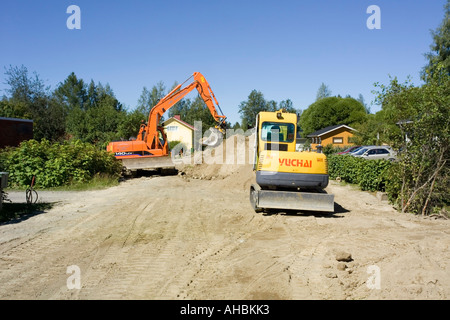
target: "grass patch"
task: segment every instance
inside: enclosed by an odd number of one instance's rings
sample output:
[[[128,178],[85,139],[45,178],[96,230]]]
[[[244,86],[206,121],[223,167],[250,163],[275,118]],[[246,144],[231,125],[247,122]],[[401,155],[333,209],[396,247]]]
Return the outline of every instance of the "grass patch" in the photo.
[[[107,188],[119,185],[119,178],[108,175],[97,174],[90,180],[86,182],[73,182],[63,186],[43,189],[40,190],[57,191],[83,191],[96,190],[107,189]]]
[[[100,174],[96,174],[92,179],[86,182],[70,182],[62,186],[45,188],[33,187],[37,191],[84,191],[106,189],[115,186],[119,185],[119,178],[110,175]],[[6,192],[11,191],[24,191],[29,187],[22,187],[12,186],[5,189]]]

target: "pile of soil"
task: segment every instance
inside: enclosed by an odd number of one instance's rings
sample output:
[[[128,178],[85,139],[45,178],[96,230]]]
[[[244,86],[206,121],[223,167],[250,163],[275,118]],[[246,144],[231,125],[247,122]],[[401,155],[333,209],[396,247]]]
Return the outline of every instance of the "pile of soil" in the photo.
[[[176,167],[179,172],[179,175],[186,179],[196,179],[207,180],[224,179],[231,176],[238,176],[237,180],[246,181],[252,178],[254,174],[252,169],[253,167],[253,147],[255,135],[246,136],[237,134],[223,140],[218,146],[205,148],[202,152],[195,153],[190,159],[190,164],[188,160]]]

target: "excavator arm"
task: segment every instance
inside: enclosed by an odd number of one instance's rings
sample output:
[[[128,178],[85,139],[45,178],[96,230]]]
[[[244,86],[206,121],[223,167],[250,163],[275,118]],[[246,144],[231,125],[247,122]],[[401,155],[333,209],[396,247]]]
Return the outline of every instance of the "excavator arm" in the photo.
[[[222,134],[225,133],[226,126],[225,124],[226,116],[218,114],[217,108],[222,113],[219,105],[211,89],[209,84],[201,73],[195,72],[192,76],[183,83],[177,86],[156,104],[151,110],[149,116],[147,128],[147,133],[144,139],[146,140],[147,145],[151,148],[156,148],[156,146],[159,142],[158,137],[158,125],[163,114],[169,110],[173,106],[194,89],[196,89],[204,101],[214,119],[217,123],[216,127]],[[183,88],[183,84],[193,77],[195,80]],[[145,127],[141,127],[140,137],[144,136],[141,131],[145,130]]]

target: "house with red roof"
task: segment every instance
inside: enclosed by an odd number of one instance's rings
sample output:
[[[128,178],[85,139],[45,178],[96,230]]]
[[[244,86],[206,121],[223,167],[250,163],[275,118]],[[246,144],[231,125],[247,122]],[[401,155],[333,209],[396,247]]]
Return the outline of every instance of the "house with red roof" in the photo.
[[[174,141],[178,141],[184,144],[187,148],[187,150],[193,150],[194,142],[193,144],[194,134],[195,128],[191,125],[180,119],[180,115],[174,115],[173,117],[168,119],[163,124],[166,135],[169,142]]]

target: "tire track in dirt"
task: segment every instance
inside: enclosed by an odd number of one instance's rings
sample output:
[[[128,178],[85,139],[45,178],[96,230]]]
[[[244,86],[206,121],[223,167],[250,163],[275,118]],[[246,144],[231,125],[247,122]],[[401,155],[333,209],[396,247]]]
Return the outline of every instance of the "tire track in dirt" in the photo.
[[[206,298],[211,299],[229,299],[232,291],[234,299],[247,299],[267,294],[270,289],[264,289],[264,282],[278,282],[283,272],[284,265],[273,259],[271,250],[264,249],[264,245],[251,245],[256,241],[265,240],[260,238],[264,231],[271,229],[277,222],[277,217],[264,218],[253,213],[240,220],[238,224],[233,224],[234,228],[241,230],[240,234],[232,234],[211,242],[211,247],[202,258],[201,262],[197,265],[198,269],[186,290],[186,294],[181,298],[196,299]],[[279,298],[284,295],[273,294],[269,298]]]
[[[121,211],[121,215],[128,216],[125,224],[122,218],[117,220],[119,221],[102,231],[110,234],[95,248],[93,256],[84,268],[83,285],[77,298],[85,298],[94,297],[98,299],[116,299],[121,297],[131,286],[136,277],[144,270],[148,256],[141,247],[135,245],[143,233],[146,225],[148,225],[147,220],[152,218],[154,203],[147,199],[140,204],[132,214],[127,210]]]

